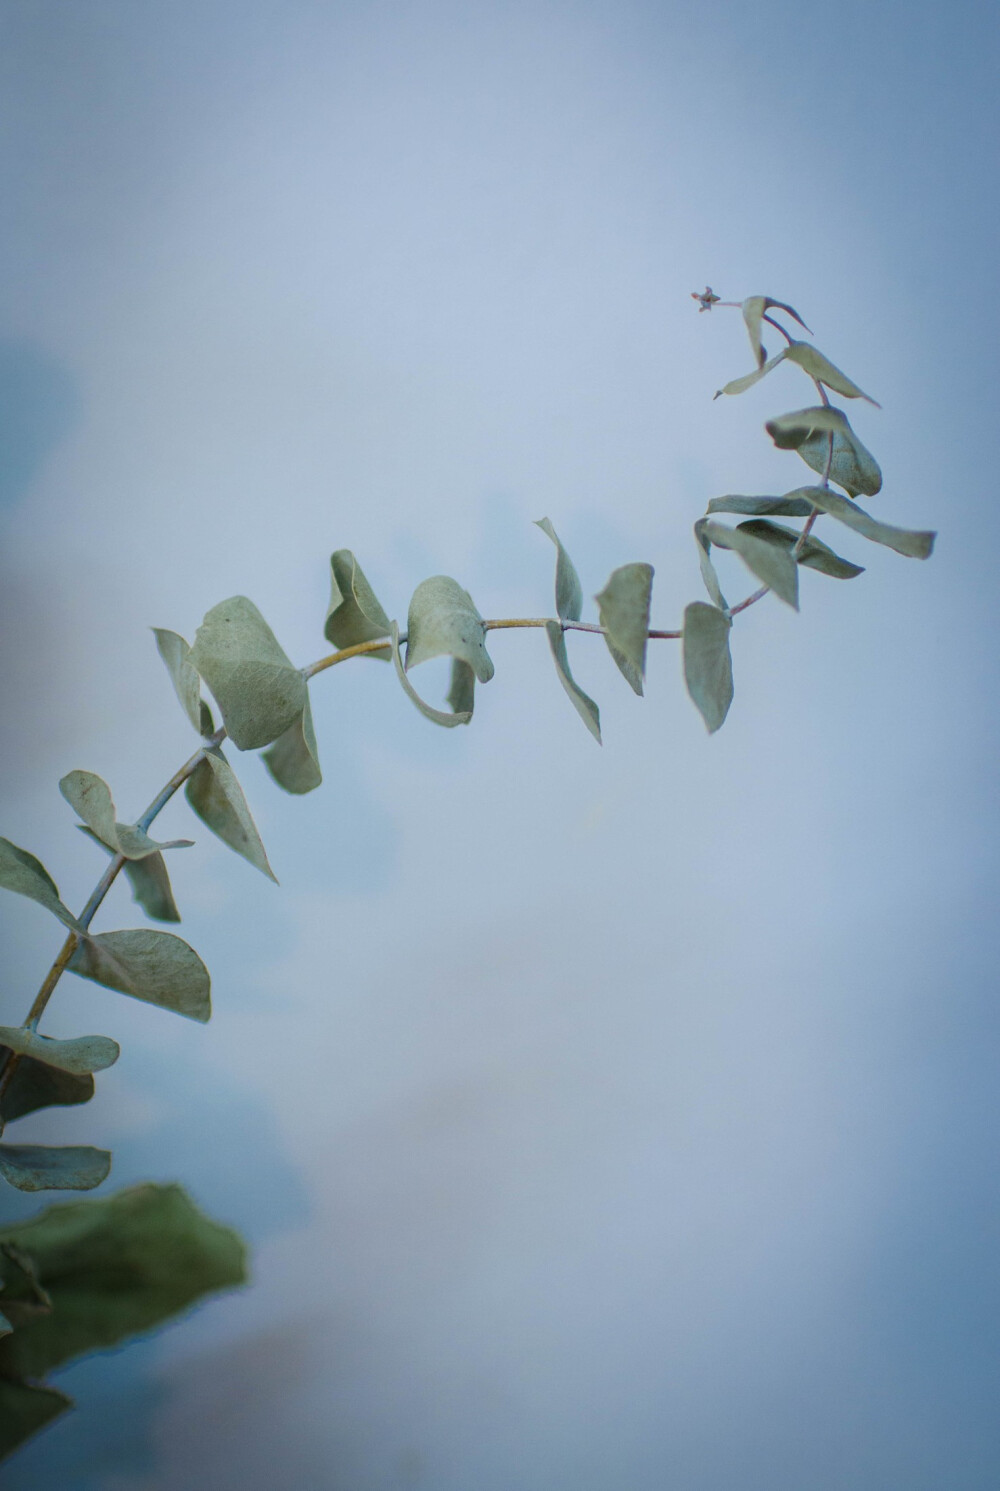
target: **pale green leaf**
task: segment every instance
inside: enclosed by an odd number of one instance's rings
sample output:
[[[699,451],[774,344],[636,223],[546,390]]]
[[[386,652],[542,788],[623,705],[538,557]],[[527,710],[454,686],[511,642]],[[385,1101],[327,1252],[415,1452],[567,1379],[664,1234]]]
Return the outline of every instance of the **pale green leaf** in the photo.
[[[341,649],[389,636],[390,621],[351,551],[343,549],[334,552],[331,558],[331,596],[324,631],[326,639]],[[390,659],[390,649],[386,647],[366,655],[384,660]]]
[[[167,668],[178,699],[196,732],[204,735],[206,723],[209,727],[207,733],[211,734],[211,714],[206,721],[200,693],[200,678],[190,659],[191,648],[183,637],[168,629],[152,628],[160,656]]]
[[[563,546],[549,518],[545,517],[535,523],[550,539],[557,549],[557,557],[555,581],[555,596],[557,615],[560,619],[577,621],[581,619],[583,595],[581,583],[574,565]]]
[[[90,1190],[102,1183],[110,1172],[111,1152],[86,1146],[49,1147],[0,1144],[0,1172],[10,1185],[21,1191],[58,1190]]]
[[[878,464],[857,436],[842,411],[827,406],[816,406],[776,417],[766,423],[765,428],[778,448],[795,450],[810,467],[822,475],[826,470],[829,453],[829,436],[833,436],[833,455],[829,477],[853,496],[860,494],[873,496],[881,489],[882,477]]]
[[[936,535],[934,531],[917,531],[904,529],[879,522],[840,494],[821,487],[805,488],[804,493],[814,505],[871,541],[886,546],[907,557],[928,558],[932,552]]]
[[[546,631],[560,682],[581,718],[598,743],[602,744],[601,735],[599,709],[597,705],[578,685],[572,675],[569,664],[563,627],[556,621],[547,621]]]
[[[186,840],[159,842],[152,840],[144,830],[135,825],[127,825],[116,821],[114,802],[107,784],[97,774],[75,769],[59,781],[60,792],[90,829],[93,836],[113,852],[119,852],[128,859],[137,861],[171,848],[180,847],[191,847],[192,841]]]
[[[741,527],[735,530],[714,521],[706,521],[703,531],[708,540],[719,548],[729,549],[737,553],[754,575],[776,595],[794,609],[798,609],[798,582],[797,567],[788,553],[749,534]]]
[[[724,611],[728,611],[728,604],[721,589],[717,573],[710,557],[711,542],[706,533],[707,519],[701,518],[694,524],[694,533],[698,549],[700,569],[705,586],[715,606]]]
[[[79,975],[136,998],[204,1023],[210,1018],[210,980],[207,968],[194,950],[180,938],[172,934],[146,929],[137,929],[90,935],[79,943],[68,966]]]
[[[191,807],[208,828],[227,845],[270,878],[276,881],[267,859],[263,844],[236,776],[219,748],[207,750],[205,758],[195,769],[185,786],[185,795]]]
[[[306,707],[306,685],[302,672],[294,667],[256,606],[246,597],[236,596],[210,609],[199,628],[190,659],[218,702],[227,732],[240,751],[269,745],[287,730]]]
[[[762,366],[766,360],[766,353],[761,340],[763,316],[768,309],[780,309],[787,313],[805,329],[809,330],[796,311],[790,306],[766,296],[754,296],[746,299],[742,304],[742,311],[757,366]]]
[[[113,1039],[98,1035],[64,1039],[54,1039],[24,1028],[0,1026],[0,1043],[22,1057],[29,1057],[61,1071],[75,1075],[85,1075],[104,1070],[117,1062],[121,1049]]]
[[[718,607],[694,601],[685,608],[683,632],[683,666],[686,685],[690,696],[701,714],[710,733],[717,731],[725,721],[733,696],[733,680],[729,638],[732,622]]]
[[[400,653],[398,624],[394,621],[390,625],[391,653],[397,675],[405,692],[421,713],[432,722],[447,728],[471,722],[475,676],[471,667],[457,658],[452,662],[452,683],[448,698],[450,703],[468,704],[467,708],[450,712],[438,710],[426,703],[416,691],[407,676]],[[456,672],[459,667],[466,669],[462,682],[456,688]]]
[[[769,515],[796,518],[808,517],[812,511],[812,504],[793,493],[786,496],[747,496],[729,495],[709,500],[707,514],[726,513],[760,516]]]
[[[60,900],[57,887],[39,860],[27,851],[20,848],[5,838],[0,838],[0,888],[15,892],[34,900],[45,907],[68,927],[75,930],[78,924],[76,920]]]
[[[430,659],[440,656],[450,656],[470,665],[481,684],[493,678],[494,667],[485,647],[485,630],[481,616],[468,593],[452,577],[434,576],[420,583],[410,600],[405,667],[407,671]]]
[[[803,342],[794,341],[786,349],[786,357],[800,366],[810,377],[845,397],[863,399],[877,407],[881,407],[877,402],[864,392],[814,347]]]
[[[797,562],[801,565],[814,569],[831,577],[842,579],[854,578],[864,572],[863,568],[839,556],[823,542],[810,535],[802,543]],[[738,524],[740,530],[790,553],[799,542],[801,536],[797,531],[763,519]]]
[[[715,399],[723,395],[734,395],[742,393],[754,385],[775,367],[784,360],[788,349],[784,349],[752,372],[729,382],[714,395]]]
[[[318,752],[308,695],[302,715],[263,754],[264,763],[276,783],[289,793],[300,795],[310,792],[321,784],[322,776],[318,759]]]
[[[163,855],[157,852],[136,860],[126,860],[123,868],[132,890],[133,900],[143,908],[151,919],[173,923],[181,920],[173,895]],[[81,824],[79,830],[109,854],[115,853],[88,827]]]
[[[30,1113],[47,1107],[77,1105],[89,1101],[94,1095],[94,1082],[92,1076],[77,1076],[63,1072],[27,1057],[21,1057],[0,1099],[0,1122],[9,1123]],[[0,1064],[5,1060],[9,1048],[0,1046]]]
[[[462,660],[455,657],[452,661],[452,667],[450,685],[446,700],[455,714],[472,714],[474,707],[474,700],[476,677],[470,665]]]
[[[612,574],[605,588],[596,598],[602,627],[606,628],[605,639],[614,661],[635,692],[642,696],[649,623],[651,593],[654,570],[650,564],[637,562],[617,568]]]
[[[0,1377],[9,1374],[37,1378],[83,1354],[115,1347],[164,1323],[209,1293],[246,1282],[246,1251],[238,1234],[206,1217],[176,1185],[140,1185],[105,1197],[54,1206],[0,1233],[0,1244],[8,1238],[31,1259],[39,1280],[51,1301],[51,1311],[37,1314],[0,1345]]]

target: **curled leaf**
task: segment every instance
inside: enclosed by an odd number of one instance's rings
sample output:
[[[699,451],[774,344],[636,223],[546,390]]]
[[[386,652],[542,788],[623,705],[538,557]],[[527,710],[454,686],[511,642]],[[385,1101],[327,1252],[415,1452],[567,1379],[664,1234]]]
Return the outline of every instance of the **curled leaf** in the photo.
[[[191,648],[183,637],[168,629],[152,628],[160,656],[166,666],[178,699],[196,732],[204,734],[212,732],[211,714],[201,699],[199,674],[190,660]]]
[[[227,732],[238,749],[247,750],[268,745],[285,732],[306,707],[306,685],[302,672],[294,667],[256,606],[247,597],[235,596],[209,610],[199,628],[189,657],[218,703]]]
[[[219,748],[206,751],[205,757],[192,774],[185,787],[185,795],[191,807],[208,828],[229,847],[246,859],[272,880],[276,880],[268,862],[265,850],[236,775]]]
[[[326,639],[341,649],[389,636],[390,622],[352,552],[342,548],[331,555],[331,595],[324,630]],[[386,648],[367,655],[384,660],[390,659],[390,648]]]
[[[145,929],[137,929],[90,935],[80,941],[68,966],[71,972],[128,995],[203,1023],[210,1018],[210,980],[207,968],[194,950],[180,938],[172,934]]]
[[[803,540],[797,558],[798,564],[814,569],[831,577],[842,579],[854,578],[864,572],[863,568],[839,556],[823,542],[810,535]],[[764,519],[746,521],[739,525],[739,530],[789,553],[799,544],[801,536],[797,531]]]
[[[308,696],[301,716],[263,754],[264,763],[275,782],[289,793],[300,795],[310,792],[322,784],[322,776],[318,759],[318,751]]]
[[[701,714],[710,733],[717,731],[724,722],[733,698],[733,680],[729,638],[732,624],[728,616],[716,607],[702,602],[694,602],[685,607],[683,631],[683,666],[686,685],[690,696]]]
[[[36,901],[50,911],[66,926],[75,930],[79,924],[60,900],[57,887],[51,877],[37,858],[5,838],[0,838],[0,888],[20,894]]]
[[[828,406],[816,406],[776,417],[766,423],[765,427],[778,449],[794,449],[812,469],[822,474],[826,471],[829,454],[829,438],[834,438],[830,477],[853,497],[861,494],[873,496],[881,489],[882,475],[878,464],[857,436],[842,411]]]
[[[934,531],[913,531],[879,522],[840,494],[821,487],[804,488],[805,495],[822,511],[837,519],[869,540],[890,548],[904,556],[926,559],[932,552],[936,535]]]
[[[742,514],[757,516],[771,515],[795,518],[809,517],[813,505],[793,492],[785,496],[747,496],[729,495],[709,500],[707,514],[723,513]]]
[[[549,518],[545,517],[535,523],[552,541],[557,551],[555,583],[555,596],[557,615],[560,619],[577,621],[581,619],[583,594],[582,588],[576,568],[562,544]]]
[[[494,667],[485,647],[485,630],[482,618],[468,593],[452,577],[436,576],[423,581],[414,592],[409,608],[405,667],[407,671],[421,663],[439,656],[450,656],[467,663],[482,684],[493,678]]]
[[[111,1152],[87,1146],[47,1147],[0,1144],[0,1172],[9,1184],[22,1191],[35,1191],[52,1189],[89,1190],[101,1184],[110,1171]]]
[[[434,708],[421,698],[407,676],[400,653],[398,624],[394,621],[390,625],[391,653],[397,675],[405,692],[421,713],[433,722],[447,728],[470,723],[473,711],[475,675],[468,664],[456,659],[452,667],[452,683],[448,698],[453,707],[453,712],[442,711]],[[459,704],[467,706],[459,710]],[[459,681],[456,687],[456,675]]]
[[[748,533],[741,527],[734,530],[708,519],[702,530],[706,538],[718,547],[735,551],[755,576],[793,609],[798,609],[798,579],[796,566],[787,551],[775,547]]]
[[[99,841],[113,852],[120,853],[129,860],[139,860],[167,849],[178,847],[191,847],[192,841],[186,840],[159,842],[152,840],[145,831],[137,826],[117,822],[114,803],[109,788],[102,778],[90,772],[75,769],[59,781],[60,792]]]
[[[807,331],[810,330],[795,310],[790,306],[766,296],[754,296],[746,299],[742,304],[742,312],[757,365],[762,366],[766,360],[766,352],[761,342],[762,322],[767,310],[778,309],[787,313]]]
[[[606,629],[605,640],[616,664],[635,692],[642,696],[649,623],[651,592],[654,570],[648,563],[631,563],[614,570],[603,591],[596,597],[602,627]]]
[[[558,621],[547,621],[546,631],[559,679],[566,693],[586,726],[598,743],[602,744],[599,707],[578,685],[572,675],[569,664],[564,632]]]
[[[59,1040],[44,1036],[26,1028],[0,1026],[0,1043],[22,1057],[30,1057],[48,1066],[73,1075],[86,1075],[106,1069],[116,1062],[120,1054],[120,1048],[114,1040],[98,1035]]]

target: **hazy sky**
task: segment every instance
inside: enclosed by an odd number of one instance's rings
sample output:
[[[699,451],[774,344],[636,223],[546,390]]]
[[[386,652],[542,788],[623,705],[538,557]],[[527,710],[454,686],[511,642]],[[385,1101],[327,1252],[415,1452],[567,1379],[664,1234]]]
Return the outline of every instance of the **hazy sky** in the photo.
[[[774,295],[798,307],[825,352],[883,404],[850,411],[886,473],[877,516],[941,533],[928,565],[820,529],[867,572],[848,584],[803,572],[800,616],[768,597],[734,627],[735,704],[712,739],[684,693],[676,643],[652,643],[646,700],[633,697],[597,638],[570,638],[574,670],[602,707],[604,749],[590,739],[559,686],[541,632],[493,633],[495,672],[468,730],[440,731],[417,715],[384,665],[359,661],[317,678],[312,691],[325,785],[304,800],[281,795],[255,759],[237,761],[281,889],[195,827],[198,846],[170,859],[185,935],[213,970],[214,1019],[206,1029],[69,978],[44,1026],[51,1034],[109,1033],[124,1049],[92,1104],[25,1123],[23,1137],[112,1147],[114,1184],[175,1179],[252,1241],[255,1283],[153,1340],[61,1374],[82,1407],[10,1463],[9,1491],[270,1491],[842,1491],[995,1491],[999,1468],[998,1095],[995,555],[1000,534],[989,464],[995,413],[997,20],[985,4],[787,4],[127,3],[0,0],[3,214],[0,367],[4,834],[43,858],[71,906],[83,903],[101,865],[55,788],[70,768],[99,771],[131,818],[194,747],[147,627],[193,634],[205,609],[236,592],[253,597],[296,662],[321,656],[330,550],[353,547],[391,616],[428,574],[454,574],[488,616],[550,613],[554,550],[531,522],[548,513],[577,562],[588,600],[622,562],[655,564],[654,623],[670,627],[702,590],[690,527],[713,495],[790,490],[805,470],[764,436],[763,419],[813,399],[789,366],[737,400],[710,396],[752,364],[738,313],[697,314],[690,291]],[[43,910],[5,903],[5,1023],[20,1021],[59,940]],[[116,887],[98,927],[139,925],[126,890]],[[182,803],[160,820],[171,838],[192,826]],[[7,1215],[29,1216],[38,1202],[6,1192]],[[731,596],[754,588],[727,559]]]

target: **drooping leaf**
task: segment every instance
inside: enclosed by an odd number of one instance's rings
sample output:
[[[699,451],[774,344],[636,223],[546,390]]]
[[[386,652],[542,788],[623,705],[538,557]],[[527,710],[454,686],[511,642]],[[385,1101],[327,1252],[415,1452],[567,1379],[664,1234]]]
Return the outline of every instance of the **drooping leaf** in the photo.
[[[710,733],[717,731],[725,721],[733,696],[733,679],[729,640],[732,622],[718,607],[694,601],[685,608],[683,632],[683,666],[686,685],[690,696],[701,714]]]
[[[318,752],[308,696],[302,714],[277,741],[263,753],[263,759],[268,770],[277,784],[290,793],[301,795],[312,791],[322,783],[322,776],[318,760]]]
[[[7,1086],[0,1099],[0,1119],[5,1124],[50,1106],[69,1106],[85,1103],[93,1097],[95,1088],[92,1076],[77,1076],[63,1072],[27,1057],[21,1057]],[[0,1063],[5,1060],[9,1048],[0,1046]]]
[[[0,1172],[10,1185],[22,1191],[57,1190],[90,1190],[101,1184],[110,1172],[111,1152],[87,1146],[52,1147],[31,1145],[27,1146],[0,1144]]]
[[[787,357],[787,349],[784,349],[759,366],[752,372],[730,382],[716,392],[714,398],[724,395],[734,395],[742,393],[754,385]]]
[[[179,922],[181,918],[174,899],[163,855],[158,852],[137,860],[125,860],[124,872],[130,884],[134,901],[142,907],[151,919],[173,923]],[[79,830],[109,854],[115,853],[88,827],[81,824]]]
[[[34,900],[48,909],[66,926],[75,930],[78,924],[76,920],[60,900],[58,890],[53,880],[37,858],[5,838],[0,838],[0,888],[15,892]]]
[[[596,598],[602,627],[606,628],[605,640],[616,664],[635,692],[642,695],[649,622],[651,593],[654,570],[648,563],[631,563],[614,570],[605,588]]]
[[[246,1281],[245,1247],[236,1233],[201,1214],[178,1185],[143,1185],[90,1201],[52,1206],[30,1220],[4,1230],[0,1238],[12,1241],[32,1258],[40,1281],[51,1298],[52,1311],[35,1317],[0,1343],[0,1373],[37,1378],[82,1354],[113,1347],[168,1320],[209,1292],[238,1286]]]
[[[208,828],[228,846],[277,883],[269,864],[262,842],[236,775],[218,747],[206,751],[206,756],[189,778],[185,788],[185,795],[191,807]]]
[[[800,366],[810,377],[845,397],[863,399],[877,407],[881,407],[877,402],[864,392],[814,347],[803,342],[794,341],[786,349],[786,357]]]
[[[453,712],[442,711],[434,708],[421,698],[407,676],[400,653],[398,622],[390,623],[391,653],[397,675],[405,692],[421,713],[432,722],[447,728],[471,722],[473,710],[475,675],[468,664],[458,659],[454,660],[452,666],[452,682],[447,701],[453,705]],[[457,704],[468,706],[459,710]]]
[[[159,654],[167,668],[178,699],[196,732],[203,735],[212,731],[211,715],[201,699],[199,675],[190,658],[191,648],[183,637],[168,629],[152,628]]]
[[[737,553],[754,575],[780,598],[794,609],[798,610],[798,584],[797,567],[786,551],[777,548],[748,533],[741,527],[734,529],[710,520],[705,522],[703,531],[707,539],[718,547],[732,550]]]
[[[144,830],[135,825],[127,825],[116,821],[115,807],[110,790],[102,778],[90,772],[75,769],[59,781],[60,792],[99,841],[114,852],[118,852],[130,860],[139,860],[167,849],[178,847],[191,847],[192,841],[182,840],[159,842],[152,840]]]
[[[494,666],[486,651],[483,621],[469,594],[451,577],[435,576],[420,583],[410,600],[405,665],[407,671],[424,662],[439,656],[450,656],[467,663],[481,683],[487,683],[494,675]]]
[[[581,619],[583,595],[581,583],[574,565],[562,544],[549,518],[545,517],[535,523],[552,541],[557,551],[555,583],[555,596],[557,615],[560,619],[577,621]]]
[[[805,494],[814,505],[871,541],[886,546],[907,557],[928,558],[932,552],[936,533],[932,531],[917,531],[904,529],[879,522],[840,494],[821,487],[804,488]]]
[[[15,1379],[0,1376],[0,1458],[4,1458],[65,1411],[74,1406],[73,1400],[56,1389]]]
[[[787,313],[806,330],[810,330],[796,311],[790,306],[766,296],[753,296],[742,302],[742,312],[757,365],[762,366],[766,360],[766,352],[761,342],[762,323],[765,312],[770,309],[780,309]]]
[[[578,685],[572,675],[569,664],[563,627],[556,621],[547,621],[546,631],[560,682],[581,718],[598,743],[602,744],[598,706]]]
[[[68,966],[71,971],[105,986],[203,1023],[210,1018],[210,980],[207,968],[194,950],[180,938],[172,934],[146,929],[136,929],[89,935],[77,946]]]
[[[287,730],[306,707],[306,685],[302,672],[294,667],[256,606],[247,597],[235,596],[210,609],[199,628],[189,657],[218,703],[229,736],[240,751],[267,746]]]
[[[842,411],[827,406],[816,406],[776,417],[766,423],[765,427],[778,449],[794,449],[810,467],[821,474],[825,472],[829,455],[829,436],[833,435],[833,454],[829,477],[854,497],[860,494],[873,496],[881,489],[882,477],[878,464],[854,432]]]
[[[334,552],[331,557],[331,596],[324,631],[327,640],[340,649],[389,636],[390,622],[351,550],[343,549]],[[391,654],[390,647],[366,655],[387,661]]]
[[[816,570],[831,577],[842,579],[854,578],[864,572],[863,568],[839,556],[823,542],[810,535],[805,538],[798,555],[798,563]],[[796,531],[764,519],[746,521],[738,525],[740,530],[787,552],[793,551],[801,535]]]
[[[710,557],[711,543],[706,531],[708,519],[702,518],[694,524],[694,533],[698,549],[699,563],[704,584],[715,606],[724,611],[728,611],[728,604],[721,589],[717,573]]]
[[[813,509],[809,502],[793,493],[786,496],[747,496],[729,495],[709,500],[707,514],[728,513],[761,516],[769,515],[796,518],[808,517]]]
[[[120,1054],[120,1047],[112,1038],[96,1035],[65,1039],[54,1039],[21,1027],[0,1026],[0,1043],[22,1057],[30,1057],[46,1065],[70,1074],[85,1075],[105,1070],[116,1062]]]

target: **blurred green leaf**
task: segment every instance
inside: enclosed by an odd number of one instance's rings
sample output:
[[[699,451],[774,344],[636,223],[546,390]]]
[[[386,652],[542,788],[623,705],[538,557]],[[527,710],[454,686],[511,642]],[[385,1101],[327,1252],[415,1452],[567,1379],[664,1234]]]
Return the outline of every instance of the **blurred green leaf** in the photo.
[[[787,313],[805,329],[809,330],[796,311],[790,306],[766,296],[754,296],[746,299],[742,304],[742,312],[749,336],[756,363],[760,368],[766,360],[766,352],[761,342],[763,316],[768,309],[780,309]]]
[[[757,516],[770,515],[794,518],[808,517],[812,511],[812,504],[793,493],[785,496],[747,496],[729,495],[709,500],[707,514],[721,513],[744,514]]]
[[[310,792],[322,784],[322,776],[318,760],[318,752],[308,696],[302,714],[277,741],[263,753],[264,763],[275,782],[287,792],[300,795]]]
[[[560,682],[581,718],[598,743],[602,744],[599,710],[598,706],[575,682],[570,669],[563,629],[557,621],[547,621],[546,631]]]
[[[752,372],[729,382],[716,392],[714,398],[724,395],[737,395],[749,389],[786,358],[788,349],[784,349],[777,354],[759,366]]]
[[[605,588],[596,598],[602,627],[606,628],[605,640],[616,664],[635,692],[642,696],[648,636],[653,567],[646,563],[636,562],[620,567],[613,571]]]
[[[804,541],[798,555],[798,563],[834,578],[843,579],[854,578],[864,572],[863,568],[839,556],[823,542],[810,535]],[[738,529],[790,553],[802,537],[797,531],[760,518],[739,524]]]
[[[87,1075],[107,1069],[119,1059],[120,1047],[112,1038],[96,1035],[65,1039],[54,1039],[21,1027],[0,1026],[0,1043],[22,1057],[29,1057],[64,1072],[76,1075]]]
[[[0,1144],[0,1174],[14,1187],[22,1191],[33,1191],[53,1189],[88,1190],[100,1185],[110,1172],[111,1153],[88,1146],[50,1147]]]
[[[172,934],[146,929],[136,929],[89,935],[79,943],[68,966],[72,972],[128,995],[203,1023],[210,1018],[210,980],[207,968],[194,950],[180,938]]]
[[[133,900],[143,908],[148,916],[155,920],[175,923],[181,920],[173,895],[163,855],[157,852],[137,860],[126,860],[123,868],[132,890]],[[111,856],[115,853],[88,826],[80,824],[80,831]]]
[[[394,621],[390,625],[391,653],[397,675],[405,692],[421,713],[432,722],[447,728],[471,722],[475,675],[469,665],[456,659],[452,665],[452,683],[448,698],[453,705],[454,712],[441,711],[426,703],[416,691],[407,676],[400,653],[398,624]],[[467,708],[457,710],[456,703],[467,704]],[[456,688],[456,673],[461,681]],[[458,669],[463,669],[464,673],[459,674]]]
[[[724,611],[728,611],[728,604],[721,589],[717,573],[710,557],[711,543],[707,533],[707,518],[701,518],[694,524],[694,533],[698,549],[699,560],[703,582],[715,606]]]
[[[485,630],[482,619],[469,594],[452,577],[434,576],[420,583],[410,600],[405,664],[406,672],[424,662],[439,656],[450,656],[461,660],[471,667],[481,684],[493,678],[494,666],[485,649]]]
[[[51,1312],[39,1315],[0,1342],[0,1373],[36,1378],[87,1352],[109,1349],[168,1320],[210,1292],[246,1283],[245,1249],[238,1234],[201,1214],[178,1185],[143,1185],[90,1201],[52,1206],[30,1220],[5,1229],[0,1238],[14,1243],[33,1260],[39,1280],[51,1299]]]
[[[864,392],[814,347],[801,341],[794,341],[786,349],[787,358],[796,363],[814,380],[825,385],[845,397],[863,399],[877,407],[881,407],[877,402]]]
[[[339,650],[390,635],[390,622],[351,550],[343,549],[334,552],[331,557],[331,596],[324,631],[326,638]],[[387,647],[367,655],[384,661],[390,658],[391,650]]]
[[[185,795],[191,807],[208,828],[228,846],[277,883],[269,864],[262,842],[236,775],[219,748],[206,750],[206,756],[192,774],[185,787]]]
[[[205,616],[189,656],[218,703],[229,736],[238,749],[245,750],[266,746],[283,734],[304,710],[307,695],[305,680],[300,670],[294,667],[256,606],[247,597],[235,596],[212,608]]]
[[[5,838],[0,838],[0,888],[15,892],[34,900],[46,908],[68,927],[75,930],[79,924],[60,900],[58,890],[53,880],[37,858]]]
[[[5,1457],[61,1414],[74,1406],[72,1399],[54,1389],[0,1376],[0,1458]]]
[[[877,521],[855,504],[839,494],[821,487],[803,489],[814,505],[871,541],[886,546],[907,557],[928,558],[932,552],[936,534],[932,531],[916,531],[903,529]]]
[[[829,477],[853,496],[860,494],[873,496],[881,489],[882,477],[879,465],[854,432],[842,411],[827,406],[817,406],[776,417],[766,423],[765,427],[778,449],[794,449],[810,467],[822,475],[826,469],[829,451],[829,435],[833,435],[833,456]]]
[[[183,840],[161,842],[153,841],[143,829],[116,821],[115,807],[110,790],[102,778],[90,772],[75,769],[59,781],[60,792],[99,841],[114,852],[119,852],[129,860],[139,860],[167,849],[178,847],[191,847],[193,841]]]
[[[557,615],[560,619],[577,621],[581,619],[583,595],[581,584],[576,569],[558,537],[549,517],[545,517],[535,523],[550,539],[556,547],[557,555],[555,582],[555,596]]]
[[[167,668],[178,699],[196,732],[200,734],[211,733],[211,715],[205,718],[206,707],[201,700],[199,674],[190,660],[191,648],[183,637],[168,629],[152,628],[160,656]]]
[[[798,579],[796,565],[787,552],[747,533],[742,526],[735,530],[714,521],[707,521],[703,530],[705,535],[714,546],[735,551],[755,576],[775,594],[794,609],[798,610]]]
[[[717,731],[725,721],[733,696],[733,679],[729,640],[731,621],[720,609],[702,602],[694,602],[685,607],[683,633],[683,662],[685,681],[690,696],[701,714],[710,733]]]
[[[0,1121],[5,1124],[47,1107],[79,1105],[88,1101],[94,1096],[94,1082],[91,1076],[77,1076],[63,1072],[26,1057],[21,1057],[0,1100]],[[0,1063],[6,1056],[9,1048],[0,1046]]]

